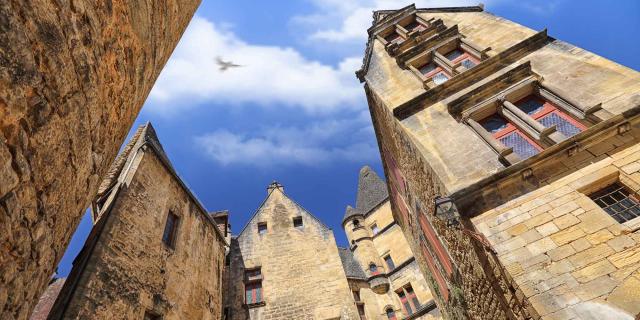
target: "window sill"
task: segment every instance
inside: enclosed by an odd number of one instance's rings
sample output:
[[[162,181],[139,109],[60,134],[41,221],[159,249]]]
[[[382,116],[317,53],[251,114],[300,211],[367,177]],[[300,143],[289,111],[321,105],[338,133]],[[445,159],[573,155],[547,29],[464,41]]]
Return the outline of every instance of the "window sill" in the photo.
[[[244,306],[248,309],[256,308],[265,306],[267,304],[263,301],[261,302],[249,304],[245,304]]]

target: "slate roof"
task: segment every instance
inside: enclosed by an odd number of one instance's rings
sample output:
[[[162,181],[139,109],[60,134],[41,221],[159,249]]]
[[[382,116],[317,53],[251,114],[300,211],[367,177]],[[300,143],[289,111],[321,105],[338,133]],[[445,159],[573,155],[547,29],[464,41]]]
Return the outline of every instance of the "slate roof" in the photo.
[[[358,215],[362,215],[362,213],[355,208],[351,207],[353,206],[348,205],[346,208],[344,217],[343,218],[343,222],[349,218],[350,217]]]
[[[381,179],[369,166],[364,166],[360,171],[357,197],[356,204],[357,209],[364,214],[366,214],[382,202],[388,198],[388,193],[386,184]]]
[[[347,248],[338,247],[339,254],[342,262],[343,268],[345,272],[347,278],[352,278],[365,280],[367,279],[366,275],[362,269],[359,264],[355,259],[351,251]]]

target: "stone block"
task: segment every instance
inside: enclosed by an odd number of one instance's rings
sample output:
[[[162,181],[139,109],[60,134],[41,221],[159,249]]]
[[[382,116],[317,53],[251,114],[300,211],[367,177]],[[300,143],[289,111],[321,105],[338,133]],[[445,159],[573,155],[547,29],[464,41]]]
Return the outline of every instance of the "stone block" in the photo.
[[[624,267],[628,265],[640,263],[640,247],[636,247],[625,250],[614,254],[608,257],[609,261],[618,268]]]
[[[639,171],[640,171],[640,162],[638,161],[637,161],[626,165],[620,168],[624,173],[629,174],[635,173]]]
[[[573,265],[567,260],[563,260],[555,262],[554,262],[547,266],[547,271],[554,275],[557,275],[574,271],[575,269]]]
[[[571,213],[569,213],[555,219],[554,220],[555,225],[560,229],[565,229],[579,223],[580,221],[578,218]]]
[[[557,261],[565,258],[572,255],[576,252],[574,248],[569,244],[564,245],[551,250],[547,253],[548,255],[552,260],[553,261]]]
[[[536,227],[536,230],[543,236],[547,236],[552,234],[560,230],[554,223],[555,222],[549,222],[540,226]]]
[[[580,238],[570,243],[570,245],[574,248],[576,252],[580,252],[592,247],[592,244],[585,238]]]
[[[581,268],[599,260],[609,255],[615,251],[605,244],[601,244],[593,247],[578,253],[568,258],[571,263],[577,268]],[[614,265],[616,264],[612,262]]]
[[[544,253],[553,249],[557,248],[557,244],[550,238],[543,238],[530,244],[525,247],[530,251],[532,255],[538,255]]]
[[[603,209],[597,209],[586,212],[578,217],[581,221],[581,223],[577,225],[586,233],[593,233],[599,230],[607,227],[617,222],[607,214]]]
[[[580,208],[578,204],[576,202],[572,201],[574,196],[571,197],[573,198],[565,200],[567,201],[567,202],[549,211],[550,214],[555,217],[559,217],[566,214],[571,212],[572,211]],[[568,195],[564,197],[571,196],[572,195]]]
[[[636,245],[636,243],[632,238],[627,235],[620,235],[608,241],[607,242],[608,245],[617,252],[619,252],[632,247]]]
[[[575,290],[576,295],[583,301],[594,299],[601,296],[609,294],[619,283],[608,276],[604,275],[579,286]]]
[[[517,236],[529,230],[530,228],[524,223],[520,223],[518,224],[513,226],[507,229],[506,231],[509,235],[513,236]]]
[[[598,231],[587,236],[586,238],[591,244],[596,245],[609,240],[613,238],[615,236],[607,229],[602,229]]]
[[[555,218],[549,213],[544,213],[536,215],[524,222],[524,223],[527,227],[532,228],[546,223],[553,220]]]
[[[560,299],[560,298],[549,293],[541,293],[530,298],[529,301],[541,317],[546,315],[560,310],[566,306],[566,303]]]
[[[601,276],[606,275],[613,272],[617,270],[607,259],[602,259],[602,260],[587,266],[572,273],[572,274],[576,280],[582,283],[588,282],[597,278]]]
[[[581,238],[585,236],[585,232],[580,228],[576,225],[556,233],[550,236],[555,243],[559,245],[563,245],[577,239]]]
[[[640,279],[634,277],[630,277],[612,291],[607,298],[608,302],[629,313],[633,315],[640,315]]]

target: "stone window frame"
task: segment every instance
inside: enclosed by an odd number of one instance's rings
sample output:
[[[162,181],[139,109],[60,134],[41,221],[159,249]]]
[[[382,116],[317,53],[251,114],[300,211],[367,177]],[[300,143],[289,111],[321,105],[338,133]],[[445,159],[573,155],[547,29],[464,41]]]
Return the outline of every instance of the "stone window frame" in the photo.
[[[616,220],[593,200],[590,196],[594,193],[607,187],[613,184],[618,183],[640,198],[640,184],[635,181],[627,174],[617,169],[613,170],[608,170],[606,168],[598,172],[593,173],[589,183],[583,186],[579,186],[575,189],[591,201],[601,214],[612,220],[615,224],[624,226],[629,228],[630,232],[634,232],[640,229],[640,217],[621,223]]]
[[[555,126],[545,127],[539,122],[513,104],[523,98],[530,95],[536,95],[553,104],[560,111],[586,127],[584,131],[602,119],[595,119],[589,115],[600,108],[600,104],[587,109],[580,108],[574,101],[564,95],[558,94],[556,90],[542,83],[535,76],[529,76],[513,85],[463,111],[461,119],[497,153],[500,161],[507,166],[512,165],[523,160],[513,152],[512,148],[506,146],[501,142],[494,138],[492,134],[483,128],[479,121],[493,114],[498,113],[517,129],[542,148],[541,153],[546,149],[567,139],[562,133],[558,132]]]
[[[448,77],[447,81],[468,70],[462,63],[463,59],[454,63],[445,56],[448,53],[457,49],[462,51],[474,59],[476,64],[475,67],[490,57],[485,53],[492,48],[481,49],[480,47],[464,37],[464,35],[458,34],[423,52],[407,60],[404,64],[405,68],[411,70],[413,75],[417,77],[422,82],[425,89],[429,90],[441,84],[436,84],[433,78],[438,72],[428,77],[418,69],[432,62],[438,68],[447,73]]]
[[[165,220],[165,226],[163,232],[162,241],[166,248],[173,250],[175,250],[177,242],[178,235],[178,231],[180,227],[182,221],[181,216],[175,213],[175,210],[168,210]],[[169,232],[167,229],[169,226],[169,219],[173,216],[173,221],[171,226],[171,230]]]
[[[262,281],[264,280],[261,270],[261,265],[256,267],[248,268],[244,270],[244,304],[247,308],[251,308],[260,307],[265,305],[265,300],[264,289],[262,285]],[[259,288],[260,296],[260,301],[258,301],[257,294],[258,290],[255,291],[256,298],[256,302],[249,303],[247,300],[247,287],[254,287]],[[254,290],[253,288],[250,290]]]
[[[257,230],[259,235],[263,235],[268,233],[268,226],[267,222],[258,222],[257,225]]]
[[[400,19],[395,23],[389,26],[376,34],[376,39],[380,41],[385,47],[387,51],[395,51],[413,37],[420,35],[430,34],[434,32],[433,23],[433,19],[426,20],[418,15],[414,12]],[[421,30],[414,30],[408,31],[405,27],[413,22],[416,22],[425,27]],[[394,32],[399,35],[402,39],[401,43],[387,41],[386,38]]]
[[[293,227],[297,229],[301,229],[304,228],[304,224],[302,216],[295,216],[297,217],[293,217],[292,220]]]

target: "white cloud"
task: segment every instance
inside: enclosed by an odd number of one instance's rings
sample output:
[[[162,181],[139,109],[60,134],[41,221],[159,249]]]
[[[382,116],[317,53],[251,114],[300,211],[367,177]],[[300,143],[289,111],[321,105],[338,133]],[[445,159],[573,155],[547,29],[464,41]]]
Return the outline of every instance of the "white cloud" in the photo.
[[[328,120],[310,124],[303,127],[289,127],[273,126],[265,129],[258,133],[254,132],[250,134],[235,133],[222,129],[196,138],[196,144],[203,149],[210,158],[222,165],[238,165],[264,167],[295,164],[309,166],[317,166],[324,165],[337,161],[373,161],[378,153],[368,118],[360,116],[354,119],[342,120]]]
[[[363,89],[353,74],[360,66],[361,58],[346,57],[338,66],[327,65],[306,58],[293,48],[250,44],[245,42],[232,33],[201,17],[195,17],[191,22],[173,55],[163,70],[150,95],[151,110],[164,113],[176,112],[181,107],[207,101],[237,105],[245,103],[255,103],[266,106],[275,104],[301,108],[310,113],[328,113],[339,110],[364,108]],[[216,61],[216,56],[244,66],[220,72]]]
[[[404,7],[412,3],[416,3],[416,7],[439,7],[460,6],[477,5],[479,0],[404,0],[400,1],[394,0],[353,0],[349,1],[327,0],[311,0],[320,9],[318,13],[312,15],[295,17],[294,22],[305,24],[317,29],[311,34],[311,39],[323,41],[336,42],[356,42],[364,44],[367,37],[366,30],[371,26],[372,20],[372,13],[374,10],[397,9]]]

